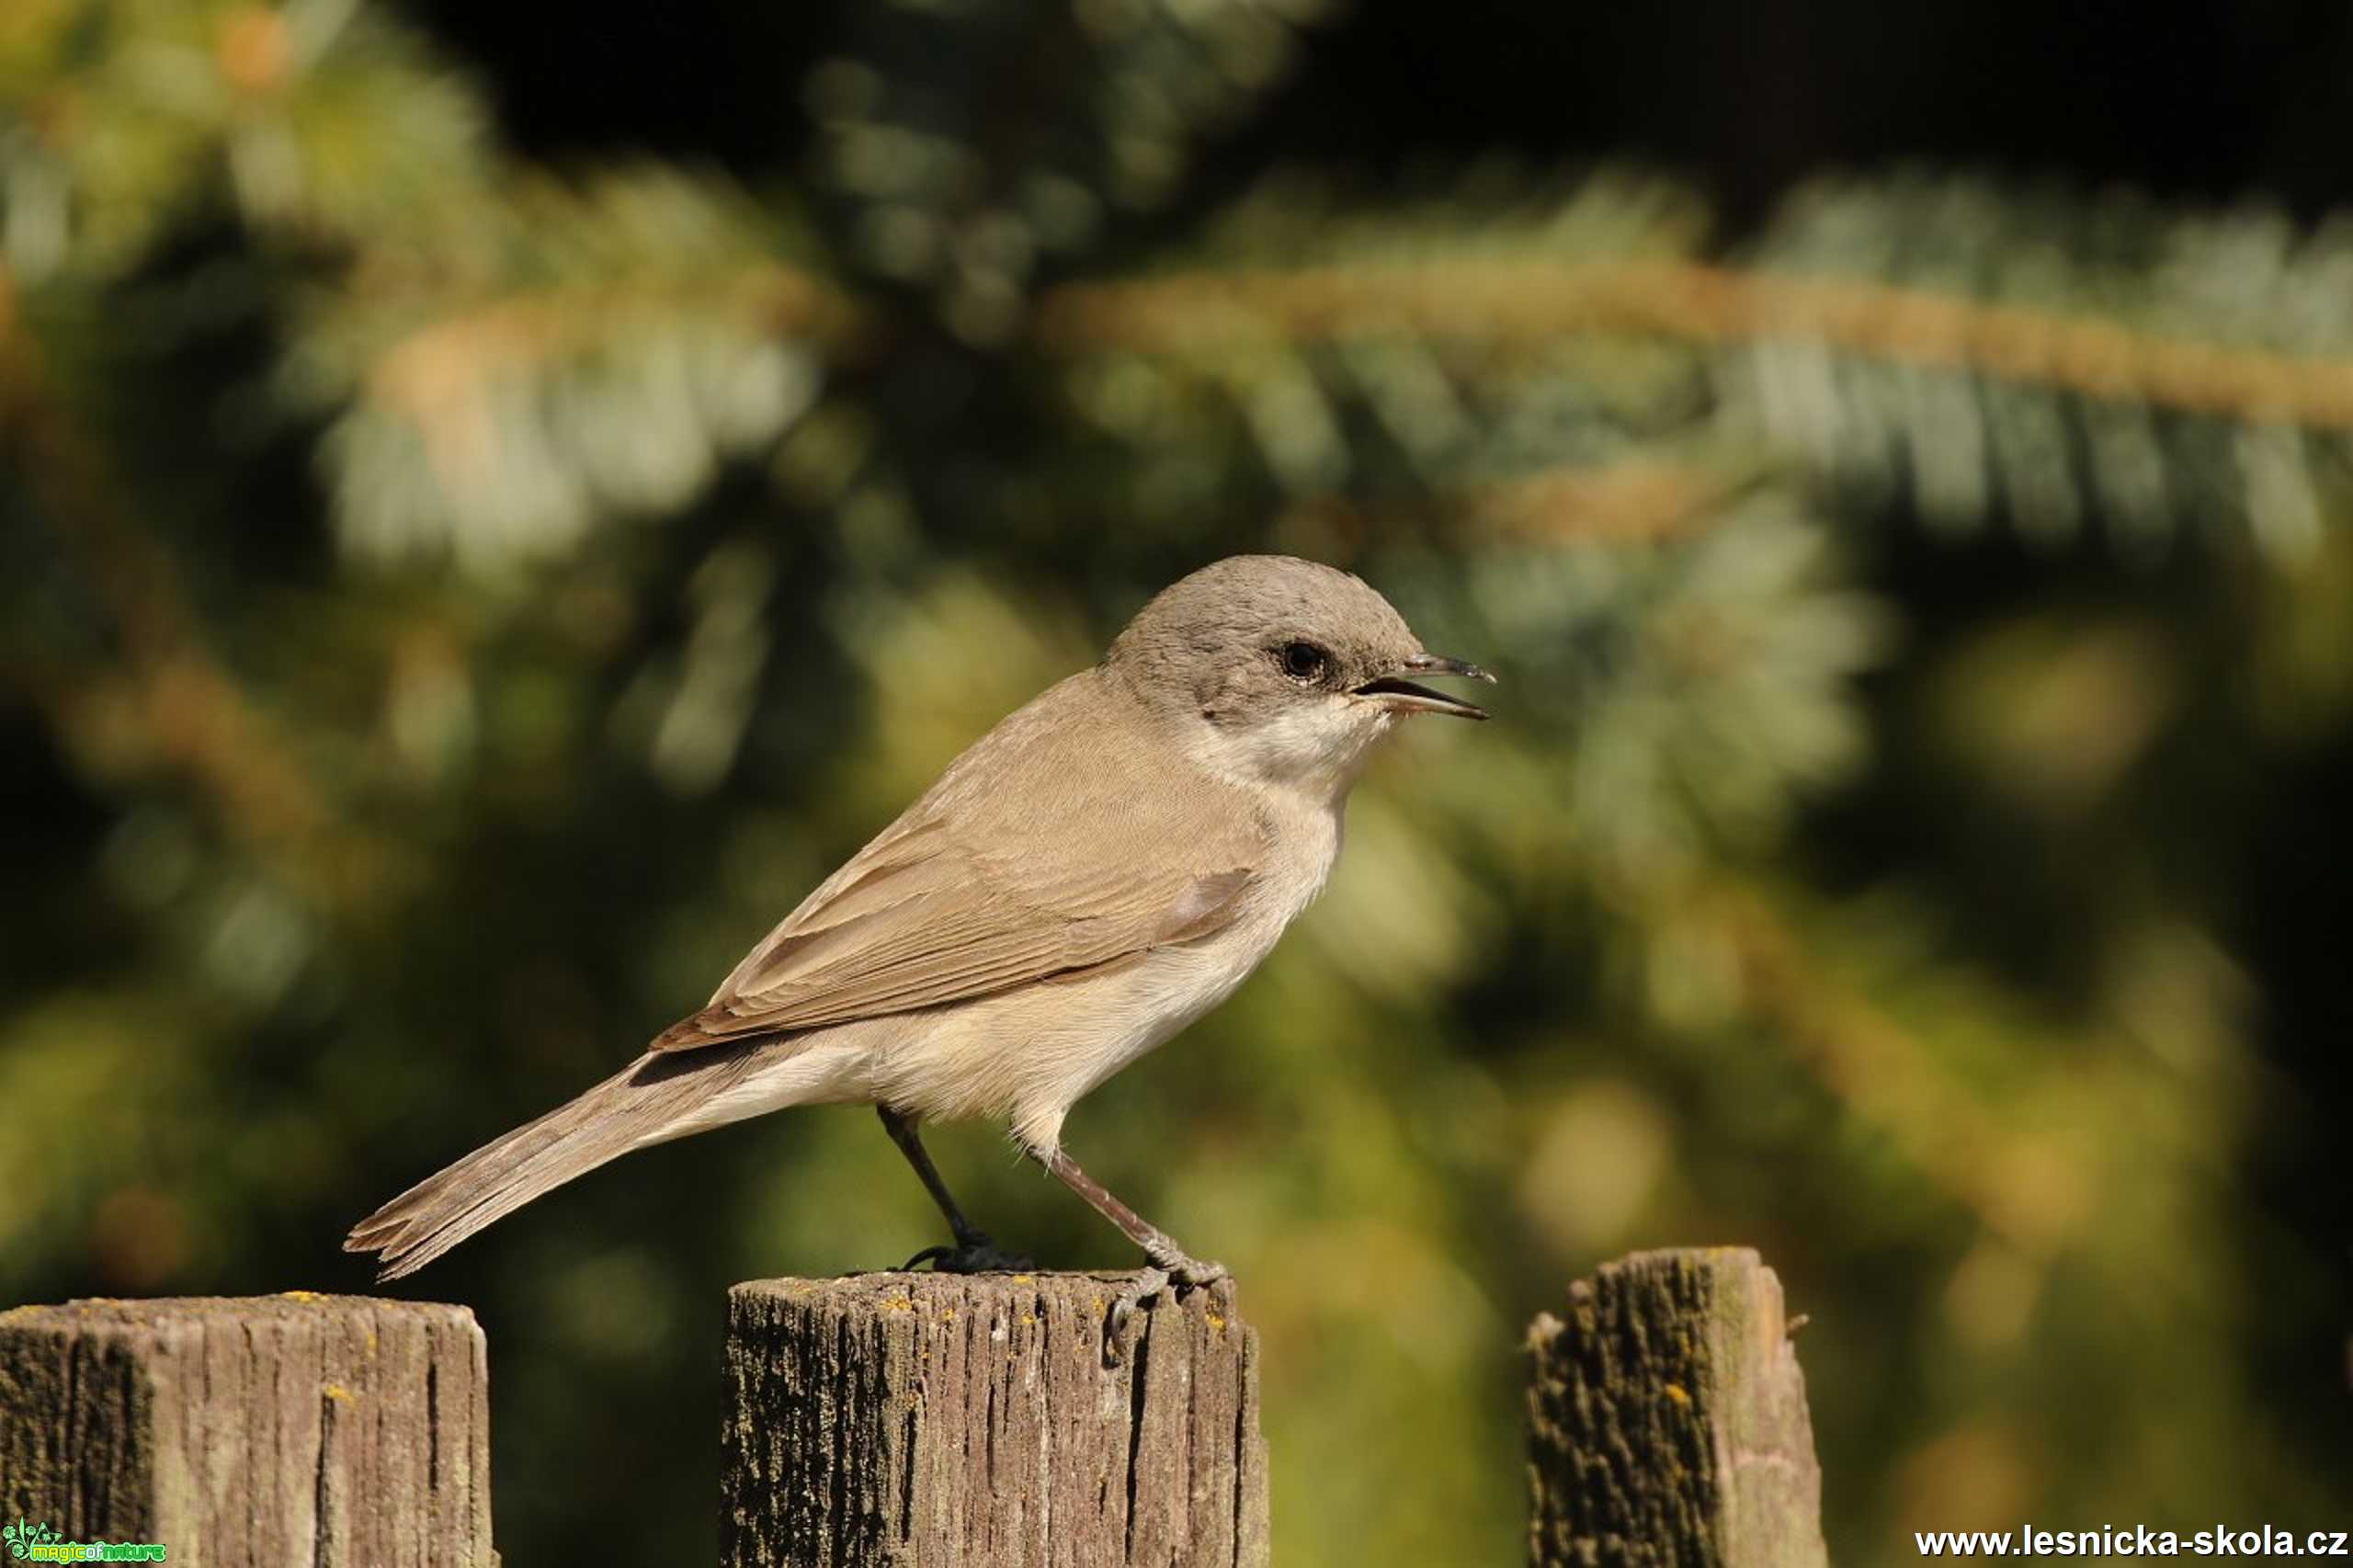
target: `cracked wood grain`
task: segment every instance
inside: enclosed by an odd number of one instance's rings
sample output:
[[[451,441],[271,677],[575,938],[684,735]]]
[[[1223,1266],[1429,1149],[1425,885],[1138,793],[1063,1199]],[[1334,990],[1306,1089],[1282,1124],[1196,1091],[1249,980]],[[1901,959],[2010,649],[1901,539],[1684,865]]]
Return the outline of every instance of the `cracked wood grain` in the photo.
[[[1540,1314],[1529,1329],[1530,1562],[1540,1568],[1824,1568],[1827,1559],[1819,1526],[1820,1481],[1802,1372],[1790,1342],[1779,1281],[1752,1250],[1725,1248],[1634,1254],[1571,1286],[1565,1315]]]
[[[86,1301],[0,1312],[0,1516],[46,1523],[69,1540],[162,1542],[174,1563],[216,1568],[302,1563],[313,1568],[491,1568],[485,1341],[471,1312],[461,1307],[292,1292],[277,1297]]]
[[[738,1284],[730,1294],[721,1517],[722,1562],[732,1568],[867,1568],[919,1564],[1065,1568],[1264,1568],[1267,1561],[1267,1469],[1258,1425],[1256,1335],[1235,1316],[1230,1283],[1157,1301],[1130,1326],[1121,1365],[1104,1366],[1102,1334],[1107,1309],[1128,1276],[1079,1274],[949,1276],[910,1273]]]

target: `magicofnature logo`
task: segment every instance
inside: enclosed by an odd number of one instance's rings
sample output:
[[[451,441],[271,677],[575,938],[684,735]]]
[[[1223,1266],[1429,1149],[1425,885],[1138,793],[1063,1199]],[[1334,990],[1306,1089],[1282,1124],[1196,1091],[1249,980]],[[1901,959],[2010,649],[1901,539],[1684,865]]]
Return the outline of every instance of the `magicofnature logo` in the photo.
[[[159,1562],[166,1561],[165,1548],[159,1543],[95,1542],[62,1540],[60,1533],[44,1522],[28,1521],[20,1517],[0,1529],[0,1543],[5,1543],[12,1559],[40,1562]]]

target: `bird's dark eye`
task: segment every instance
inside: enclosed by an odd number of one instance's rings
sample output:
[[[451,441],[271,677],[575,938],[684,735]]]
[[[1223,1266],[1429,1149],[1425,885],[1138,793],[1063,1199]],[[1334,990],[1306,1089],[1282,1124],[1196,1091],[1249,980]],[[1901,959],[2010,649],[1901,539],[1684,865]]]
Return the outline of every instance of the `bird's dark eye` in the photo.
[[[1325,672],[1329,658],[1325,651],[1313,643],[1294,641],[1279,649],[1278,658],[1285,674],[1293,679],[1304,683],[1320,679]]]

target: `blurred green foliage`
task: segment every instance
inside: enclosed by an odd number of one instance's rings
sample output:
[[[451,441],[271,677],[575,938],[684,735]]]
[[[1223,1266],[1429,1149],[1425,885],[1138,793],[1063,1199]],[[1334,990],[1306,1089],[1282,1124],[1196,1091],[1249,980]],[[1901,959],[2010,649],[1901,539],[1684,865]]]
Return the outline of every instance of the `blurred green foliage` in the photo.
[[[2274,813],[2303,809],[2353,706],[2353,247],[2262,210],[2192,214],[1913,174],[1811,186],[1733,246],[1694,191],[1626,171],[1556,180],[1484,165],[1402,193],[1288,169],[1221,214],[1181,216],[1190,150],[1276,87],[1313,16],[1280,0],[852,6],[842,48],[802,84],[816,155],[790,191],[640,159],[558,173],[501,150],[482,90],[359,0],[15,0],[0,26],[0,708],[11,757],[0,1028],[0,1298],[362,1287],[339,1235],[383,1197],[623,1061],[989,722],[1094,653],[1151,589],[1221,552],[1274,547],[1349,564],[1393,597],[1429,641],[1501,669],[1500,724],[1404,738],[1359,796],[1331,892],[1233,1003],[1081,1108],[1070,1141],[1108,1184],[1236,1273],[1263,1338],[1285,1563],[1503,1562],[1520,1539],[1517,1334],[1573,1273],[1637,1245],[1759,1244],[1802,1310],[1836,1557],[1908,1562],[1910,1528],[2347,1522],[2344,1251],[2269,1195],[2325,1171],[2345,1108],[2333,1045],[2268,1054],[2266,994],[2245,960]],[[887,1266],[938,1238],[926,1202],[866,1116],[812,1110],[630,1158],[505,1222],[419,1282],[481,1310],[493,1341],[499,1539],[511,1562],[652,1559],[710,1527],[721,1290],[734,1278]],[[1006,1239],[1069,1266],[1125,1262],[1115,1237],[981,1131],[935,1140],[951,1179]]]

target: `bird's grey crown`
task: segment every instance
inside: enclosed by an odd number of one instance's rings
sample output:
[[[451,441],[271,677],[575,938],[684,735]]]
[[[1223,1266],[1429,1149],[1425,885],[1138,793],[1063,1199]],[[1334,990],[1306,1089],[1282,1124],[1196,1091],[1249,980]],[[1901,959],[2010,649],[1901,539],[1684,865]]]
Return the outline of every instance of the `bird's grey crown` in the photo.
[[[1309,642],[1331,661],[1319,685],[1344,689],[1396,669],[1422,649],[1419,641],[1387,599],[1353,574],[1317,562],[1280,555],[1243,555],[1222,559],[1185,577],[1155,596],[1118,636],[1107,654],[1106,665],[1147,696],[1195,702],[1231,687],[1235,668],[1263,657],[1269,666],[1292,642]]]

